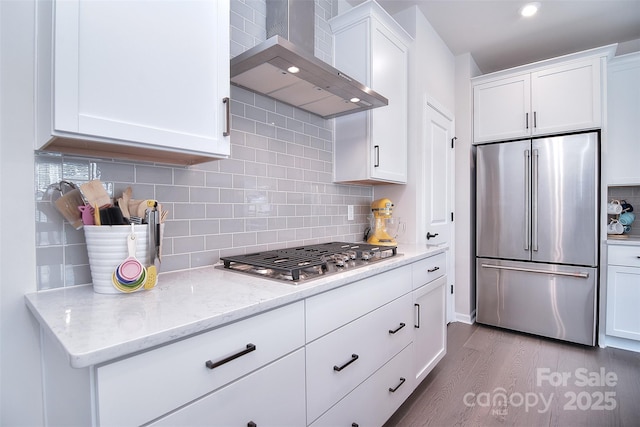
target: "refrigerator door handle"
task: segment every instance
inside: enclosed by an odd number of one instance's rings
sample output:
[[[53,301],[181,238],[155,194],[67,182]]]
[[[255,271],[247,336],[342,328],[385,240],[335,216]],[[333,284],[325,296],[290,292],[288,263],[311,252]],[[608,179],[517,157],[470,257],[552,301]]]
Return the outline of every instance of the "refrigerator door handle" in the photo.
[[[531,176],[532,184],[531,182],[532,194],[532,219],[531,223],[532,231],[532,251],[538,251],[538,153],[539,155],[537,148],[532,151],[532,172]]]
[[[524,201],[525,221],[524,238],[524,250],[529,252],[531,244],[530,240],[531,232],[531,222],[530,218],[531,212],[531,179],[530,181],[531,174],[530,151],[528,149],[524,151],[524,160],[525,164],[524,173],[525,173],[524,192],[525,196]]]
[[[525,272],[534,273],[555,275],[562,276],[567,276],[571,277],[587,279],[589,277],[589,273],[579,272],[567,272],[557,271],[543,270],[524,268],[505,266],[485,264],[481,264],[481,268],[488,268],[501,270],[505,270]]]

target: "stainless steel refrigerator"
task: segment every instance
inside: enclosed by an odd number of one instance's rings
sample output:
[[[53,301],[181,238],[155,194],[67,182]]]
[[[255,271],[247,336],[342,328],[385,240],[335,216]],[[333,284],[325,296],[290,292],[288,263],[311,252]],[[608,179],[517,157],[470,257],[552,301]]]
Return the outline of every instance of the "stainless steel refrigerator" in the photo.
[[[598,280],[599,156],[599,133],[592,132],[561,136],[481,145],[477,147],[477,199],[476,236],[477,322],[553,338],[595,346],[596,326],[596,292]]]

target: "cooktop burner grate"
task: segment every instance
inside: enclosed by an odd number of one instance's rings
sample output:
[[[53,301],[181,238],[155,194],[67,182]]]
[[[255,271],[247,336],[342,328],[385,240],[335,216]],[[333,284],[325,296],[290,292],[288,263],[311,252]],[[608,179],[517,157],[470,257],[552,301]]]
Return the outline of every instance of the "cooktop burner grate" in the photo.
[[[225,268],[230,269],[237,267],[241,270],[246,270],[246,266],[254,267],[279,272],[281,276],[290,276],[292,281],[299,281],[301,272],[315,269],[320,274],[324,274],[328,268],[327,264],[331,261],[332,256],[339,254],[351,253],[353,258],[359,260],[373,258],[384,252],[388,256],[396,255],[396,246],[377,246],[366,244],[359,244],[339,242],[331,242],[320,244],[266,251],[243,255],[221,257]]]

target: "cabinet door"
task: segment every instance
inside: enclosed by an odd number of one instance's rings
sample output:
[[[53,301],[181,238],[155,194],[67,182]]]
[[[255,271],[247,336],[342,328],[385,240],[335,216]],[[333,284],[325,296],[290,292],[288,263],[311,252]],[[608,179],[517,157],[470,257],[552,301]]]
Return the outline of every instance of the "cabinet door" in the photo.
[[[388,105],[372,110],[335,118],[334,182],[376,183],[381,182],[407,183],[407,163],[408,55],[409,35],[375,2],[366,2],[330,20],[334,35],[334,65],[347,74],[388,98]]]
[[[607,311],[606,334],[629,339],[640,340],[640,313],[638,310],[638,303],[640,300],[640,268],[621,266],[608,266],[607,282]]]
[[[415,313],[414,334],[414,372],[416,385],[420,383],[444,356],[446,352],[446,330],[445,307],[446,275],[418,289],[413,292]]]
[[[305,395],[304,350],[301,349],[261,369],[224,388],[193,403],[150,425],[153,426],[201,426],[205,427],[247,426],[252,422],[258,427],[271,427],[302,426],[306,425],[305,408]]]
[[[515,138],[530,135],[532,119],[529,114],[530,108],[530,74],[520,75],[476,85],[473,89],[474,97],[474,142],[480,142],[502,140]]]
[[[559,66],[532,73],[531,79],[533,126],[533,134],[538,135],[577,130],[597,128],[601,126],[601,114],[600,61],[598,57]]]
[[[222,135],[226,125],[226,108],[222,99],[229,96],[229,0],[147,1],[102,1],[68,0],[56,2],[54,40],[54,133],[65,136],[69,134],[109,141],[114,144],[126,143],[223,155],[230,154],[228,138]]]
[[[640,127],[637,122],[640,117],[640,52],[613,59],[609,66],[607,93],[608,110],[607,114],[608,118],[607,135],[608,144],[607,157],[607,181],[609,185],[640,185]]]
[[[368,111],[371,116],[371,135],[372,139],[371,150],[371,173],[373,178],[390,182],[407,183],[407,81],[407,58],[406,49],[399,39],[381,25],[374,25],[372,37],[372,88],[390,99],[388,106]]]

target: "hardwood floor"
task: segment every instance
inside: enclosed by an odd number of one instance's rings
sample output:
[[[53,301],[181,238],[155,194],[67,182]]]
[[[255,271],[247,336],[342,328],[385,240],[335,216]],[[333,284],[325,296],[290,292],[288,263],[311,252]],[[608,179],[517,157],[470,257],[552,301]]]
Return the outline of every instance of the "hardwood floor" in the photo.
[[[475,324],[452,323],[448,327],[448,343],[447,354],[409,398],[387,422],[384,427],[459,426],[640,426],[640,353],[610,348],[591,348]]]

